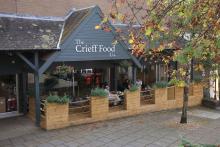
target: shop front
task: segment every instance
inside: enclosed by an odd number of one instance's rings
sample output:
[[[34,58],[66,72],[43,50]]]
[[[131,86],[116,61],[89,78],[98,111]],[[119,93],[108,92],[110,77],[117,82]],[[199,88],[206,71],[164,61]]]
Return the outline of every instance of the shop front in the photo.
[[[40,126],[39,125],[40,120],[39,91],[39,85],[40,69],[43,70],[42,67],[47,63],[47,59],[53,55],[53,53],[59,50],[59,46],[58,44],[62,28],[63,21],[57,18],[52,18],[36,17],[24,15],[16,14],[0,14],[0,80],[0,118],[10,117],[23,115],[28,113],[28,104],[29,106],[28,97],[33,94],[35,98],[35,104],[36,110],[36,125]],[[31,93],[28,89],[28,73],[33,73],[34,77],[34,84],[32,85],[33,89]]]
[[[163,110],[174,108],[178,108],[182,106],[183,89],[173,88],[175,90],[181,90],[180,95],[175,95],[175,101],[169,101],[166,87],[162,94],[156,90],[153,90],[154,101],[141,106],[141,89],[135,85],[131,88],[131,84],[137,84],[136,77],[141,78],[145,83],[149,82],[146,78],[140,77],[137,71],[144,71],[156,77],[150,76],[147,78],[152,81],[163,80],[167,80],[167,76],[161,74],[166,71],[167,67],[141,64],[137,58],[131,55],[127,45],[122,41],[118,40],[114,27],[109,23],[110,31],[96,30],[95,26],[103,21],[101,10],[96,6],[83,9],[71,11],[65,18],[42,18],[25,16],[9,15],[3,15],[0,19],[0,38],[4,36],[0,44],[0,114],[8,114],[14,112],[18,114],[26,114],[35,121],[37,126],[40,126],[46,129],[53,129],[62,128],[67,126],[87,123],[139,114],[145,112]],[[105,90],[105,94],[97,97],[91,94],[91,90],[98,89],[97,87],[101,88]],[[193,105],[199,104],[202,97],[201,91],[199,97]],[[148,95],[145,100],[149,101]],[[143,68],[144,65],[148,66]]]
[[[108,86],[110,91],[117,93],[117,91],[123,91],[127,87],[123,87],[124,80],[129,80],[130,84],[135,83],[136,77],[133,73],[135,73],[137,68],[141,68],[141,65],[137,59],[131,55],[127,45],[123,42],[119,40],[116,44],[113,43],[116,38],[116,34],[114,31],[114,27],[109,24],[109,27],[113,30],[110,32],[106,32],[102,30],[96,30],[94,27],[102,21],[102,13],[98,7],[92,7],[73,12],[69,17],[64,28],[61,44],[61,51],[56,54],[56,56],[48,67],[41,81],[43,86],[42,91],[42,95],[50,95],[51,93],[55,93],[59,95],[64,95],[66,94],[70,96],[73,102],[77,101],[84,100],[90,97],[91,90],[97,87],[104,88]],[[124,63],[125,63],[129,63],[125,68]],[[81,22],[75,24],[73,22]],[[133,70],[128,70],[129,67]],[[49,83],[55,83],[53,84],[47,84]]]

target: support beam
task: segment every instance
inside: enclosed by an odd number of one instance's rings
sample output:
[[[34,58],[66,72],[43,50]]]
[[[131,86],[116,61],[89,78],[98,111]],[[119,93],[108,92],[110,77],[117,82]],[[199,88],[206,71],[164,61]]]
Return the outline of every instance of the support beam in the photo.
[[[23,93],[23,100],[24,98],[23,105],[23,113],[26,114],[27,114],[28,105],[27,90],[27,73],[22,73],[22,81],[23,89],[22,87]]]
[[[19,109],[18,109],[20,113],[26,114],[27,112],[27,95],[26,90],[27,86],[26,88],[27,85],[25,75],[27,74],[23,73],[19,73],[21,74],[17,74],[17,81],[18,85],[17,83],[18,87],[17,85],[18,91],[18,104],[17,104]]]
[[[114,91],[117,91],[118,83],[118,70],[117,65],[114,65]]]
[[[38,52],[35,52],[34,55],[34,60],[35,66],[37,70],[36,72],[35,70],[34,77],[35,93],[35,105],[36,121],[36,125],[39,126],[40,126],[41,111],[40,110],[40,88],[39,73],[38,71],[39,67],[39,56]]]
[[[27,66],[28,64],[35,72],[37,70],[34,64],[32,63],[30,63],[32,62],[28,60],[24,55],[20,53],[16,53],[26,64],[27,62]]]
[[[43,74],[54,61],[60,52],[56,52],[52,54],[45,62],[40,68],[39,71],[39,75]]]
[[[134,85],[136,83],[137,73],[136,75],[137,69],[135,66],[132,66],[132,81]]]

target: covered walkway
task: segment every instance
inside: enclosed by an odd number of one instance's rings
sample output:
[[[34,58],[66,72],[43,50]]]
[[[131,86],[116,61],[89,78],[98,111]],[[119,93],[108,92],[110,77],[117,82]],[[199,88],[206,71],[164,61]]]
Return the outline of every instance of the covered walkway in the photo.
[[[39,131],[43,131],[38,127],[36,127],[34,123],[28,118],[23,116],[19,116],[17,117],[1,119],[0,124],[0,143],[1,141],[1,140],[5,140],[5,139],[17,137],[29,134],[31,134],[35,133]],[[0,145],[1,147],[1,143]]]

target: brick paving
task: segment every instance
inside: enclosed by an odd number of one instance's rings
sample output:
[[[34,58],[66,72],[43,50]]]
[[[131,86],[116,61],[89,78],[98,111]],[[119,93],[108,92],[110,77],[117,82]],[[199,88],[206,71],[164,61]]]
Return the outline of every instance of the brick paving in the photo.
[[[45,131],[35,127],[24,117],[11,119],[0,120],[0,147],[71,147],[139,147],[177,147],[183,137],[194,143],[216,144],[220,144],[220,119],[211,119],[199,117],[191,115],[189,117],[189,121],[188,125],[181,125],[177,123],[180,117],[180,110],[173,110],[171,111],[165,111],[152,113],[148,113],[141,115],[102,122],[85,125],[69,127],[64,129]],[[206,109],[199,107],[193,108],[193,110],[201,109],[207,111],[212,112],[213,110]],[[6,129],[8,126],[13,127],[8,131]],[[215,113],[220,113],[220,111],[215,111]],[[24,123],[24,126],[20,125]],[[15,126],[11,125],[15,123]]]

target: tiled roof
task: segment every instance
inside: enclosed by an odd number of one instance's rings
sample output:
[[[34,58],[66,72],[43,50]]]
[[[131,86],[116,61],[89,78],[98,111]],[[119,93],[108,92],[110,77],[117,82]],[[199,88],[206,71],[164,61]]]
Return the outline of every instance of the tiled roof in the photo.
[[[94,7],[88,7],[88,8],[77,10],[71,13],[70,14],[68,17],[68,19],[66,19],[64,27],[64,30],[62,36],[61,42],[62,42],[76,29],[85,18],[89,15],[91,11]]]
[[[51,49],[57,49],[57,47],[59,40],[63,24],[63,19],[53,18],[38,17],[26,16],[16,15],[0,14],[0,50],[24,50]]]
[[[27,16],[15,14],[6,14],[0,13],[0,50],[42,50],[55,49],[59,49],[60,42],[66,39],[72,31],[74,31],[88,14],[93,7],[77,10],[72,10],[65,18],[61,17],[43,17]]]

